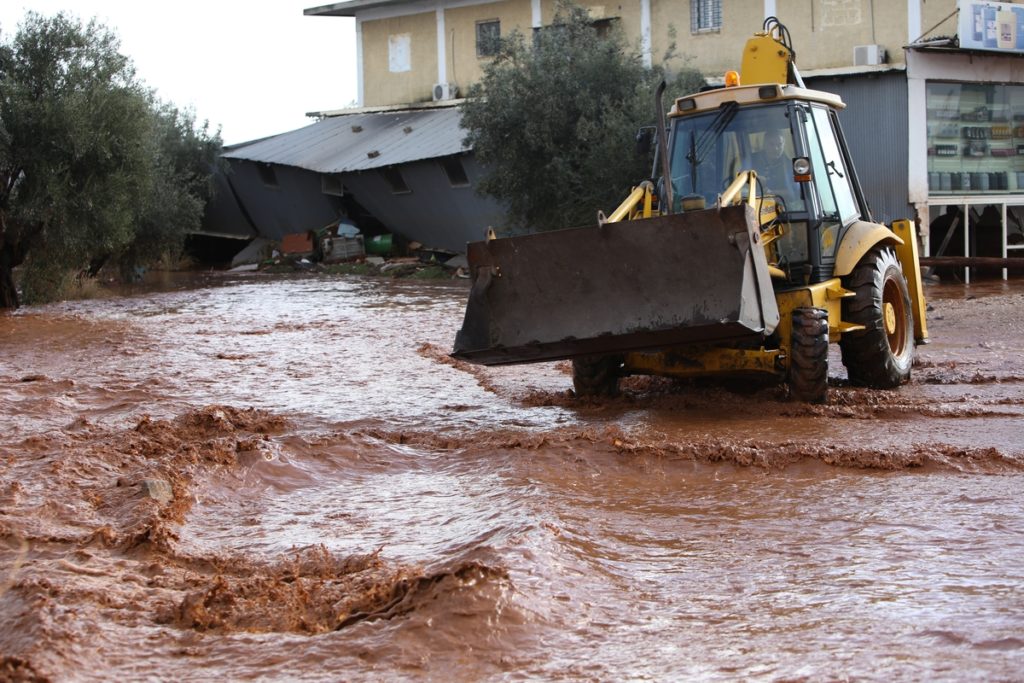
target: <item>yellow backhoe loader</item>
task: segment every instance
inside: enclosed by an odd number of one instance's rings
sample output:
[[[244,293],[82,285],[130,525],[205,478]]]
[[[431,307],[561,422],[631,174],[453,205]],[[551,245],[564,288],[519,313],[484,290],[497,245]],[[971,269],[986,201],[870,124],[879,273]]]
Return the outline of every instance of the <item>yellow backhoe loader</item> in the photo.
[[[659,103],[657,182],[643,181],[611,215],[598,214],[597,225],[469,243],[467,251],[472,283],[463,326],[456,336],[453,357],[488,365],[572,359],[576,395],[615,394],[620,377],[637,373],[678,377],[752,377],[787,382],[793,399],[819,403],[827,400],[829,342],[839,343],[851,385],[893,389],[909,379],[916,344],[928,342],[914,223],[902,219],[889,226],[873,223],[836,115],[844,105],[837,95],[805,88],[796,67],[788,31],[773,17],[745,45],[741,74],[727,73],[724,87],[678,98],[667,114]]]

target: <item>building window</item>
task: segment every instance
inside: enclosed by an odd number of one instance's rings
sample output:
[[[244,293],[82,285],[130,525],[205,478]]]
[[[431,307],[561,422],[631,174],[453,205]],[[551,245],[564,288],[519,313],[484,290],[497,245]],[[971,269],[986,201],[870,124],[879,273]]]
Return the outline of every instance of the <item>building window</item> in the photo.
[[[279,186],[274,167],[268,163],[256,162],[257,170],[260,178],[263,184],[268,187],[276,188]]]
[[[459,157],[455,156],[442,158],[439,162],[445,172],[452,187],[468,187],[470,183],[467,175]]]
[[[405,194],[411,192],[398,168],[394,167],[389,167],[380,170],[382,175],[390,187],[393,194]]]
[[[488,20],[476,22],[476,48],[478,57],[491,57],[497,54],[500,43],[500,20]]]
[[[590,24],[594,29],[598,37],[603,39],[607,39],[611,37],[613,29],[620,20],[620,17],[604,17],[602,18],[591,19]],[[535,27],[532,30],[533,47],[536,48],[541,34],[551,34],[552,32],[556,39],[560,38],[564,33],[565,27],[561,25],[545,25],[547,26]]]
[[[406,72],[411,70],[411,34],[394,34],[388,36],[389,71],[393,73]]]
[[[938,195],[1019,192],[1024,191],[1024,86],[981,83],[962,83],[930,81],[926,87],[928,178],[930,193]]]
[[[608,18],[594,19],[591,23],[600,38],[606,39],[610,37],[612,32],[613,27],[618,20],[617,16]]]
[[[343,196],[345,195],[341,174],[324,174],[321,176],[322,184],[322,193],[325,194],[337,196]]]
[[[719,31],[721,28],[721,0],[691,0],[691,32],[696,33],[708,31]]]

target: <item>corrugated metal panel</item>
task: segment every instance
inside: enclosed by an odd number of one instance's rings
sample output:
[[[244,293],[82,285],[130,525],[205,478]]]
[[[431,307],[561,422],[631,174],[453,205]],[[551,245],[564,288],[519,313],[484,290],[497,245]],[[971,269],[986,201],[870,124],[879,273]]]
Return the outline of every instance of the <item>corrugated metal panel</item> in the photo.
[[[321,174],[299,168],[278,166],[274,168],[274,186],[267,186],[256,164],[243,160],[233,160],[227,179],[231,186],[233,196],[245,212],[259,236],[278,241],[288,234],[322,228],[337,219],[343,206],[341,197],[322,193]],[[212,204],[216,205],[221,200],[219,195]]]
[[[398,171],[409,191],[397,193],[381,170],[375,169],[340,174],[344,192],[368,212],[388,230],[429,247],[463,252],[467,242],[483,239],[489,226],[504,232],[507,214],[498,202],[474,191],[482,171],[471,154],[458,157],[469,184],[454,185],[440,162],[433,158],[401,165]],[[230,209],[247,218],[259,236],[278,241],[286,235],[323,227],[336,220],[345,206],[342,197],[322,192],[323,175],[314,171],[277,164],[273,165],[273,186],[268,185],[257,164],[244,159],[231,159],[231,173],[225,175],[225,189],[207,209],[208,223],[213,226]]]
[[[501,205],[492,198],[480,195],[474,190],[482,171],[471,155],[459,158],[470,184],[453,188],[444,170],[436,160],[425,160],[401,166],[400,173],[411,192],[395,194],[380,171],[346,174],[342,176],[345,187],[358,203],[365,208],[392,231],[430,247],[464,252],[467,242],[483,239],[489,226],[501,232],[506,228],[506,214]]]
[[[851,75],[840,78],[806,78],[808,87],[840,95],[847,106],[838,115],[863,189],[875,220],[886,223],[903,218],[914,218],[914,210],[909,201],[908,176],[908,99],[906,75],[902,70],[878,74]]]
[[[200,233],[210,235],[235,237],[248,239],[258,235],[256,228],[246,213],[228,179],[227,174],[219,170],[212,175],[215,190],[213,200],[207,203],[203,217]]]
[[[356,172],[461,153],[467,149],[461,142],[467,133],[459,127],[460,113],[457,107],[394,112],[361,113],[331,117],[300,129],[229,149],[223,153],[223,157],[291,166],[323,173]]]

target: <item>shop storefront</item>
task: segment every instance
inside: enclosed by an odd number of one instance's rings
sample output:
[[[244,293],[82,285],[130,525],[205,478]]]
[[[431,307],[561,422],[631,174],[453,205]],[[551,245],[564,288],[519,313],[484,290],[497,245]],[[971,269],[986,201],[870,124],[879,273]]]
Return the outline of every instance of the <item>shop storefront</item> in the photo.
[[[907,73],[909,152],[908,196],[921,221],[925,255],[1007,256],[1024,251],[1024,8],[1001,3],[961,2],[959,41],[932,41],[907,48]],[[970,280],[971,271],[964,269],[964,280]]]

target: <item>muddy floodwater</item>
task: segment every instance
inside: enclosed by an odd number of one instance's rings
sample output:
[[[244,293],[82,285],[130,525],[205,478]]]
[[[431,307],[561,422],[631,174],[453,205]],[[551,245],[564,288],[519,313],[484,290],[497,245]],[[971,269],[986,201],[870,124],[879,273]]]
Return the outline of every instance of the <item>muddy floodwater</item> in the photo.
[[[735,681],[739,680],[1024,681],[1024,281],[929,286],[931,344],[920,348],[911,384],[893,392],[849,388],[835,349],[828,405],[790,403],[778,387],[745,393],[631,377],[617,399],[577,401],[566,362],[488,369],[448,358],[468,290],[465,282],[420,282],[362,278],[193,275],[170,278],[159,287],[104,299],[27,308],[0,316],[0,680]]]

